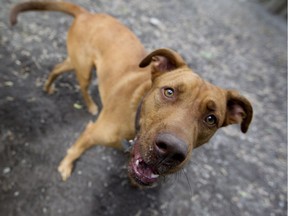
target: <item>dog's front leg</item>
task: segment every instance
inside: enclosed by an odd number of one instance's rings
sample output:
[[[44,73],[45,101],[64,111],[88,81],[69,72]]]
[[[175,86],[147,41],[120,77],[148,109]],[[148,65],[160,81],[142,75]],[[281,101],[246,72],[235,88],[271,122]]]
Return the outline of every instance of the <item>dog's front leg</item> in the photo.
[[[95,145],[101,144],[102,145],[114,147],[119,147],[115,144],[117,143],[117,139],[113,130],[113,126],[108,125],[98,119],[95,123],[90,122],[87,126],[86,128],[72,147],[69,148],[66,155],[59,165],[58,170],[60,173],[63,181],[66,181],[70,176],[73,168],[73,164],[75,160],[76,160],[87,150]]]
[[[85,151],[94,145],[93,139],[88,135],[92,132],[93,128],[93,124],[91,121],[87,126],[85,130],[78,139],[74,145],[67,150],[67,154],[66,155],[59,165],[58,170],[60,173],[63,181],[68,180],[66,179],[70,177],[73,167],[73,162],[79,158],[84,152]]]

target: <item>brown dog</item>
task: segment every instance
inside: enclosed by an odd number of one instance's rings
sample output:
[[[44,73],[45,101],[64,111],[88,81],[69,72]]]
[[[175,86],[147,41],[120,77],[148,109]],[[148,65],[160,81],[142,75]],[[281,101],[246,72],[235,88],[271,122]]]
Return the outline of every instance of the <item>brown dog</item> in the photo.
[[[16,23],[18,13],[31,10],[47,10],[64,12],[76,17],[69,31],[67,40],[68,56],[66,60],[56,66],[49,76],[45,86],[46,92],[52,92],[52,83],[58,75],[69,70],[75,70],[83,96],[89,111],[93,114],[97,113],[97,108],[87,91],[90,81],[92,67],[96,67],[99,81],[99,89],[103,107],[96,122],[90,122],[85,130],[68,152],[58,168],[63,180],[67,179],[71,174],[74,161],[79,158],[84,151],[95,145],[100,145],[121,148],[121,143],[125,140],[134,140],[129,165],[129,174],[133,182],[140,186],[148,186],[157,181],[158,177],[178,171],[189,160],[192,150],[207,142],[211,138],[218,128],[231,124],[241,124],[241,129],[245,134],[251,121],[253,111],[250,102],[236,91],[225,90],[215,86],[202,79],[190,69],[180,55],[170,49],[159,49],[147,55],[145,49],[133,33],[114,18],[104,14],[92,14],[80,7],[66,2],[29,2],[16,5],[11,12],[11,24]]]

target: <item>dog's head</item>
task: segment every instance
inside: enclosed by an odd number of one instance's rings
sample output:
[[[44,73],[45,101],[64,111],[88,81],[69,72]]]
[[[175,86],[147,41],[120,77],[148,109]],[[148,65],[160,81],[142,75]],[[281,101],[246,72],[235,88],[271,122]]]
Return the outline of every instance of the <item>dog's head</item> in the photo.
[[[151,53],[140,63],[140,67],[150,67],[151,71],[152,84],[151,88],[144,97],[142,103],[139,123],[140,128],[131,152],[131,159],[129,165],[129,172],[131,177],[138,185],[147,186],[151,185],[158,180],[158,176],[165,175],[178,171],[189,160],[192,150],[209,141],[209,140],[219,128],[232,124],[241,124],[241,132],[246,132],[252,119],[253,111],[251,104],[246,98],[240,95],[237,91],[225,90],[214,85],[202,79],[190,69],[180,55],[171,50],[165,49],[160,49]]]

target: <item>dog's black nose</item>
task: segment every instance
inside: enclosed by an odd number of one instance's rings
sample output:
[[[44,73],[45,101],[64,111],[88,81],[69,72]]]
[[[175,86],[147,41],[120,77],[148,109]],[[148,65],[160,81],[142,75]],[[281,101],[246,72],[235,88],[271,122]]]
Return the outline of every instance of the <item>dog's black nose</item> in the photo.
[[[171,165],[171,166],[175,166],[179,164],[184,161],[188,152],[188,145],[182,140],[171,134],[165,133],[158,135],[155,141],[155,147],[157,154],[159,158],[159,162],[161,161],[162,164]]]

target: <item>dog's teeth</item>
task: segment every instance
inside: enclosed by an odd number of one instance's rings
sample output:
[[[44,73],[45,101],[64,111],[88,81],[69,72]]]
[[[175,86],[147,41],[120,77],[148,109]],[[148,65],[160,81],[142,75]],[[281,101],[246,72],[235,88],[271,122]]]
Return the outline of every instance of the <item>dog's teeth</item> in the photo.
[[[138,166],[140,161],[138,160],[136,160],[136,165]]]
[[[151,174],[151,178],[156,178],[160,176],[157,174]]]

